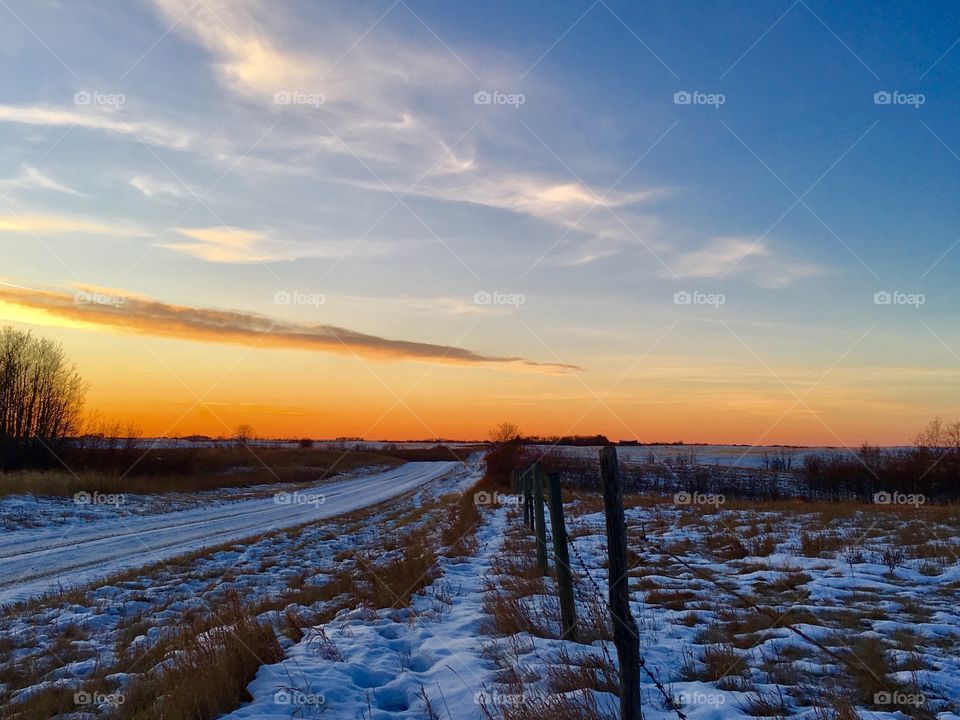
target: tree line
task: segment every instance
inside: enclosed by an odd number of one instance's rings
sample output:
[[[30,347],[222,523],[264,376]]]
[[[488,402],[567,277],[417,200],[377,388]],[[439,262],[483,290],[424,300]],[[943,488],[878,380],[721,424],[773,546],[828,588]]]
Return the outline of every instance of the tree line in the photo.
[[[26,466],[46,466],[55,462],[56,454],[67,439],[79,432],[87,387],[75,368],[68,360],[61,345],[50,339],[37,337],[28,332],[6,327],[0,330],[0,470],[15,469]]]

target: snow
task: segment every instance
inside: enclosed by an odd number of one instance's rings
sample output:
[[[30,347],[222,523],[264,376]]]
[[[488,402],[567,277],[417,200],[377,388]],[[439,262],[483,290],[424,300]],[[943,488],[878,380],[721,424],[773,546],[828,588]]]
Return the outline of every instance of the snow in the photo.
[[[441,716],[467,720],[482,718],[476,695],[491,684],[491,671],[480,654],[484,578],[490,570],[490,559],[501,545],[505,510],[490,514],[488,521],[478,532],[478,541],[484,552],[465,559],[440,558],[442,576],[417,597],[410,609],[373,611],[359,610],[345,612],[322,628],[337,651],[322,650],[315,635],[309,635],[288,651],[283,662],[262,667],[248,689],[255,700],[227,716],[223,720],[288,720],[298,706],[310,717],[309,710],[330,710],[332,716],[342,720],[426,718],[424,692]]]
[[[804,458],[811,455],[851,455],[855,450],[840,447],[818,446],[790,447],[785,446],[702,445],[685,444],[681,445],[626,445],[617,447],[618,458],[622,463],[630,465],[647,463],[652,455],[656,463],[710,465],[757,469],[764,467],[766,458],[790,458],[794,469],[802,468]],[[600,446],[556,446],[559,453],[595,460]],[[546,451],[554,446],[541,445],[536,447]]]
[[[0,603],[9,603],[66,587],[83,584],[121,570],[138,567],[196,550],[340,514],[400,495],[423,484],[454,472],[462,464],[455,462],[415,462],[372,475],[319,485],[292,493],[282,491],[269,498],[259,498],[133,518],[122,515],[103,515],[92,521],[80,514],[69,516],[55,526],[25,529],[4,534],[4,543],[0,553]]]

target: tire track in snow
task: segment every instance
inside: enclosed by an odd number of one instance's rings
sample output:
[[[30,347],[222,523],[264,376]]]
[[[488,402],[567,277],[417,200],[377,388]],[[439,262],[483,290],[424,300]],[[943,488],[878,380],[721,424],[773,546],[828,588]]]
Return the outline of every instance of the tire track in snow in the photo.
[[[97,522],[81,533],[63,536],[51,545],[51,531],[26,530],[10,534],[5,544],[6,553],[0,560],[0,603],[8,603],[65,587],[86,583],[121,570],[134,568],[232,540],[238,541],[255,535],[349,512],[399,495],[424,483],[455,474],[462,464],[454,462],[439,463],[411,463],[371,476],[322,485],[300,492],[325,496],[322,504],[293,505],[276,503],[273,498],[251,500],[196,510],[180,511],[147,517],[115,519]],[[236,512],[238,504],[250,507],[248,511]],[[271,518],[265,522],[256,522],[261,516]],[[18,549],[11,555],[10,547]]]

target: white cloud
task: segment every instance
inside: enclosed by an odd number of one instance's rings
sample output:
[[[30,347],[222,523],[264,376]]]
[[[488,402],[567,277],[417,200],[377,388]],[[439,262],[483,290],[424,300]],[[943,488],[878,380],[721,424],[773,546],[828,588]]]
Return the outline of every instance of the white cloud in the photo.
[[[50,190],[79,197],[84,197],[84,194],[51,178],[43,173],[38,169],[34,167],[24,167],[22,175],[14,184]]]
[[[668,263],[673,276],[695,278],[722,278],[728,276],[746,276],[752,278],[759,286],[774,288],[784,287],[792,284],[799,278],[817,274],[821,271],[815,265],[795,262],[776,257],[773,251],[763,239],[752,237],[715,237],[700,249],[686,253]],[[671,273],[665,270],[662,274],[668,277]]]
[[[354,257],[367,257],[387,254],[394,248],[391,244],[369,240],[360,245],[349,239],[321,240],[311,239],[307,240],[277,239],[270,232],[224,226],[215,227],[173,228],[173,232],[188,239],[159,243],[160,247],[185,254],[208,262],[223,263],[257,263],[287,261],[306,258],[340,258],[347,255]]]
[[[166,182],[158,180],[149,176],[137,175],[130,179],[129,184],[148,198],[160,197],[167,196],[180,199],[187,197],[193,192],[187,187],[177,182]]]
[[[154,122],[120,119],[117,112],[80,111],[71,107],[0,105],[0,122],[4,122],[37,126],[76,127],[123,135],[141,140],[146,143],[177,149],[184,149],[191,145],[192,139],[188,133],[178,128]]]
[[[83,233],[92,234],[134,235],[142,233],[136,227],[110,224],[88,219],[50,215],[18,215],[8,214],[0,216],[0,232],[10,232],[42,235],[47,234]]]
[[[182,242],[162,243],[160,247],[184,253],[209,262],[234,263],[250,263],[267,261],[275,258],[266,247],[271,241],[266,235],[260,232],[224,226],[209,228],[173,228],[177,233],[191,239],[194,242]]]
[[[473,105],[473,94],[484,87],[512,87],[523,68],[509,66],[509,60],[490,55],[479,62],[461,48],[456,48],[457,57],[425,31],[423,39],[396,36],[386,18],[375,26],[352,26],[341,18],[324,17],[310,43],[296,43],[297,23],[277,12],[276,6],[252,0],[212,0],[197,5],[190,0],[152,0],[165,22],[176,23],[175,31],[199,44],[211,54],[214,77],[238,102],[259,106],[283,117],[283,134],[270,134],[262,141],[293,170],[307,166],[324,179],[370,190],[401,194],[416,183],[411,195],[453,203],[463,202],[509,211],[556,225],[579,243],[592,242],[595,247],[587,254],[579,253],[576,262],[616,252],[621,244],[636,242],[636,233],[605,212],[587,212],[596,201],[594,211],[626,207],[656,199],[664,189],[614,191],[605,196],[559,169],[556,174],[519,172],[506,164],[523,165],[516,158],[488,150],[481,159],[476,145],[480,136],[510,145],[510,138],[520,131],[527,149],[529,139],[509,114]],[[324,99],[319,105],[274,102],[279,94],[286,98],[298,93]],[[479,80],[458,58],[482,70],[484,78]],[[249,157],[242,163],[256,169],[261,158]],[[408,13],[401,3],[387,13]]]

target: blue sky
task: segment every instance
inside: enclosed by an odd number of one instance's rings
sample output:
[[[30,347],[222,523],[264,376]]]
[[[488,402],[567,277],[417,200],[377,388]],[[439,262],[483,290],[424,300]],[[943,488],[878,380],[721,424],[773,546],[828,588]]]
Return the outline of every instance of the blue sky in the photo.
[[[481,355],[581,367],[574,378],[461,367],[449,382],[471,398],[501,398],[500,412],[520,416],[531,431],[595,430],[646,436],[657,412],[670,433],[748,442],[764,436],[820,442],[902,441],[924,418],[954,410],[960,334],[956,331],[958,239],[960,17],[949,3],[781,2],[372,3],[151,0],[123,3],[7,2],[0,10],[0,58],[5,68],[0,105],[0,243],[5,283],[52,292],[87,285],[155,299],[184,313],[227,308],[292,323],[328,324],[381,338],[468,348]],[[111,324],[86,307],[90,327],[61,329],[95,379],[106,375],[90,335]],[[167,366],[188,361],[151,332],[133,322]],[[323,305],[274,302],[278,291],[320,294]],[[877,292],[922,295],[922,303],[877,305]],[[523,297],[522,304],[476,304],[478,291]],[[676,293],[723,298],[722,304],[676,304]],[[376,373],[386,386],[407,381],[378,363]],[[609,389],[605,413],[579,412]],[[502,93],[506,103],[476,104],[476,92]],[[531,406],[554,402],[542,429]],[[181,329],[180,342],[210,343]],[[740,418],[725,435],[729,413]]]

